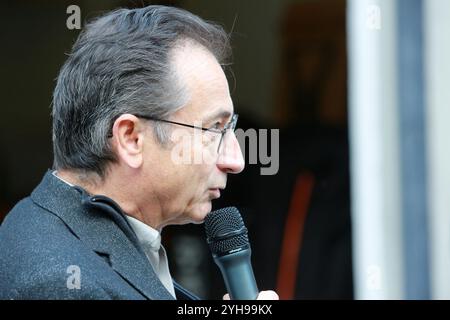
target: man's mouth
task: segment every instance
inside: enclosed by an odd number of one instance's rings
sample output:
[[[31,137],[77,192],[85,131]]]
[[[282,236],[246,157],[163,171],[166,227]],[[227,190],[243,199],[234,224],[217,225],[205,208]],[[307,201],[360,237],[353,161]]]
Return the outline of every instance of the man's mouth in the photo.
[[[212,197],[212,199],[216,199],[220,197],[220,189],[222,188],[211,188],[208,190],[210,194]]]

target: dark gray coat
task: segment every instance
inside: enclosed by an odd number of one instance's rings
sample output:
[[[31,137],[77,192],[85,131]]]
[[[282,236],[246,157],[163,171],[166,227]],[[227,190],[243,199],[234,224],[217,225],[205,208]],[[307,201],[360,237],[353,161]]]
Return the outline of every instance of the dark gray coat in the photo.
[[[0,299],[174,299],[158,279],[119,206],[110,199],[102,196],[90,196],[80,187],[71,187],[54,176],[48,171],[41,182],[30,196],[19,202],[7,216],[0,228]],[[194,299],[197,298],[175,283],[175,290],[178,299]],[[79,282],[73,277],[78,276]]]

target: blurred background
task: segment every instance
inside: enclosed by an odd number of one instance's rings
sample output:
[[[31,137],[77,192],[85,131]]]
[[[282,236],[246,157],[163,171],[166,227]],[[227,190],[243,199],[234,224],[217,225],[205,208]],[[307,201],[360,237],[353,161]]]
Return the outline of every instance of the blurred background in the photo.
[[[220,23],[231,35],[233,50],[232,72],[227,73],[236,112],[240,114],[238,128],[279,129],[279,169],[276,175],[261,175],[261,164],[247,164],[245,172],[231,176],[222,197],[213,204],[215,208],[233,205],[240,209],[250,234],[253,268],[260,289],[275,289],[282,299],[450,299],[450,130],[447,122],[450,118],[450,37],[450,0],[227,0],[127,1],[123,0],[79,1],[22,0],[0,2],[1,65],[0,150],[0,221],[18,200],[30,194],[52,163],[50,104],[57,74],[80,30],[66,28],[67,7],[74,4],[80,7],[81,23],[114,8],[162,4],[184,8],[206,19]],[[203,298],[220,299],[225,292],[223,282],[206,245],[203,226],[190,225],[164,228],[163,239],[169,256],[172,275],[179,282]]]

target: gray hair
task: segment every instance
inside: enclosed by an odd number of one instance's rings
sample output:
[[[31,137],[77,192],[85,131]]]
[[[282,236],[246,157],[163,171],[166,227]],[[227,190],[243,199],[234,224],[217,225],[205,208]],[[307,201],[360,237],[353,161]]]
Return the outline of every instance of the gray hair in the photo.
[[[231,53],[228,34],[217,24],[205,21],[193,14],[182,9],[163,6],[148,6],[143,8],[116,10],[97,18],[86,25],[73,46],[71,53],[61,69],[57,81],[53,96],[53,135],[54,169],[75,169],[83,173],[93,172],[104,178],[108,164],[117,161],[108,139],[114,121],[123,113],[138,114],[159,118],[167,118],[186,103],[186,91],[170,63],[169,54],[179,41],[191,40],[203,46],[213,54],[221,65],[225,64]],[[159,123],[153,122],[154,133],[163,145],[168,137]]]

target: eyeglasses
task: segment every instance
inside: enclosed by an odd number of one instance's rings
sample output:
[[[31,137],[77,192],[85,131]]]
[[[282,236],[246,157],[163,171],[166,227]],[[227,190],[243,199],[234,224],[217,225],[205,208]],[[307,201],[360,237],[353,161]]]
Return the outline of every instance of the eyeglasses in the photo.
[[[221,134],[220,141],[217,150],[218,154],[224,137],[228,130],[235,131],[238,118],[238,114],[233,114],[229,122],[225,125],[223,129],[209,128],[200,127],[183,123],[161,119],[155,118],[150,116],[134,114],[136,117],[154,121],[164,122],[166,123],[178,125],[182,126],[201,130],[218,134]]]

